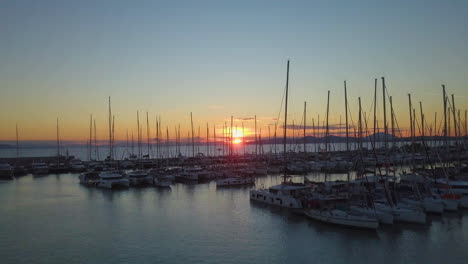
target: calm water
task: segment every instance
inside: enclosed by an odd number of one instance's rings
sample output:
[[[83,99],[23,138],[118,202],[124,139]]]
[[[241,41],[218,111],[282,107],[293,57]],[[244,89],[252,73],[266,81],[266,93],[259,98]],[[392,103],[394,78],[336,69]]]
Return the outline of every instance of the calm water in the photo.
[[[1,263],[375,263],[466,263],[468,256],[468,212],[431,216],[429,225],[398,225],[382,228],[375,232],[345,229],[315,222],[281,209],[269,207],[249,202],[248,188],[217,189],[214,183],[192,185],[176,184],[170,189],[143,188],[114,191],[90,188],[79,185],[76,173],[38,177],[26,176],[12,181],[0,182],[0,249]],[[258,179],[258,185],[268,186],[280,182],[280,177],[270,176]],[[323,176],[311,176],[316,179],[323,179]]]
[[[53,156],[57,155],[57,147],[29,147],[27,148],[20,148],[19,153],[19,157],[36,157]],[[86,145],[80,146],[63,146],[60,150],[61,155],[70,155],[83,160],[89,160],[89,149]],[[172,145],[166,146],[162,144],[158,153],[155,146],[151,147],[149,153],[151,158],[158,156],[161,157],[175,157],[178,153],[176,147]],[[195,153],[202,153],[206,155],[215,156],[223,155],[222,145],[209,145],[207,149],[205,144],[195,145]],[[127,148],[122,146],[114,146],[114,159],[123,159],[128,157],[130,153],[138,154],[138,149],[134,148],[132,152],[131,147]],[[283,151],[283,147],[279,140],[277,145],[269,144],[258,146],[257,153],[279,153]],[[91,150],[91,159],[104,160],[109,154],[109,150],[107,146],[100,146]],[[233,152],[240,155],[246,153],[254,154],[256,150],[255,145],[233,144]],[[17,153],[16,148],[0,149],[0,158],[16,157]],[[325,144],[311,144],[306,144],[306,152],[316,152],[321,149],[325,149]],[[329,143],[329,150],[336,151],[346,151],[346,143]],[[180,152],[183,156],[192,157],[192,145],[182,145],[180,148]],[[297,144],[287,144],[287,151],[293,151],[297,152],[303,150],[303,144],[299,143]],[[144,155],[148,154],[148,147],[143,143],[142,154]],[[362,144],[364,148],[372,148],[371,144],[367,142]],[[353,150],[358,146],[354,143],[350,143],[350,149]],[[432,146],[440,145],[440,142],[430,142],[429,145]],[[398,142],[394,144],[401,146],[409,142]],[[383,146],[383,142],[376,142],[378,148]],[[225,150],[227,155],[227,145]]]

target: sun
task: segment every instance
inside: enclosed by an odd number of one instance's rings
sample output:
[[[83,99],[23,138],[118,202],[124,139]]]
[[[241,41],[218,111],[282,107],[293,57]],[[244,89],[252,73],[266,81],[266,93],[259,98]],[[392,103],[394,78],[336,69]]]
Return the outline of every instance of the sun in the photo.
[[[235,144],[239,144],[243,141],[241,139],[237,138],[233,140],[233,143]]]

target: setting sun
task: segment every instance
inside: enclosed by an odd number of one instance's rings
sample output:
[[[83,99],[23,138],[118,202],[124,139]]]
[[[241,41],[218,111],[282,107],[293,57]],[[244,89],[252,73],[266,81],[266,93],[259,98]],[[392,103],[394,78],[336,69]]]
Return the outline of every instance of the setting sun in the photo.
[[[241,139],[237,138],[233,140],[233,143],[235,144],[239,144],[243,141]]]

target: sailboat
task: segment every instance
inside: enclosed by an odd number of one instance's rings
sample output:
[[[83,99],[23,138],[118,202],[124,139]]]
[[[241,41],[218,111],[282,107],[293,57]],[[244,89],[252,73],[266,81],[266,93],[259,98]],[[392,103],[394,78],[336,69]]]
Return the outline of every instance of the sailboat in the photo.
[[[293,183],[287,173],[287,162],[286,139],[287,120],[289,79],[289,59],[287,65],[287,69],[285,99],[285,109],[284,132],[283,144],[284,150],[283,154],[284,158],[283,162],[284,170],[283,180],[281,184],[273,186],[269,188],[255,189],[250,190],[250,200],[282,207],[296,209],[302,209],[304,206],[300,197],[307,193],[310,188],[302,183]]]

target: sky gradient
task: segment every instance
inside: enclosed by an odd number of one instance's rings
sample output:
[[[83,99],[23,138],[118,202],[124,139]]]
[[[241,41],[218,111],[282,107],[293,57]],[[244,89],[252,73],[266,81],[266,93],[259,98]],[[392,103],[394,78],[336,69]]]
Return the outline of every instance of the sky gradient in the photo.
[[[409,125],[407,93],[412,93],[415,108],[421,100],[428,119],[433,120],[434,112],[442,113],[441,84],[446,84],[448,94],[455,94],[456,106],[464,112],[467,107],[468,88],[468,1],[161,1],[3,1],[0,5],[0,90],[0,140],[15,139],[15,123],[20,127],[20,138],[26,140],[54,140],[56,118],[60,119],[61,138],[65,140],[87,140],[90,113],[96,117],[99,138],[107,136],[107,97],[111,96],[116,122],[116,138],[123,139],[127,130],[136,132],[136,110],[140,111],[146,125],[145,111],[149,111],[151,127],[157,115],[161,116],[163,127],[169,126],[172,135],[175,125],[180,124],[184,138],[190,125],[190,112],[193,112],[195,127],[218,124],[218,129],[233,116],[237,118],[249,118],[257,115],[263,134],[278,115],[285,84],[286,60],[291,59],[290,80],[289,120],[301,123],[304,100],[308,105],[308,123],[319,114],[322,121],[325,115],[327,90],[331,90],[330,123],[335,125],[344,114],[343,81],[347,79],[349,102],[353,120],[357,121],[357,97],[362,97],[363,110],[369,113],[373,99],[374,78],[379,78],[379,116],[382,112],[380,77],[385,76],[389,95],[393,96],[394,107],[401,129]],[[252,126],[252,121],[245,121],[245,126]]]

